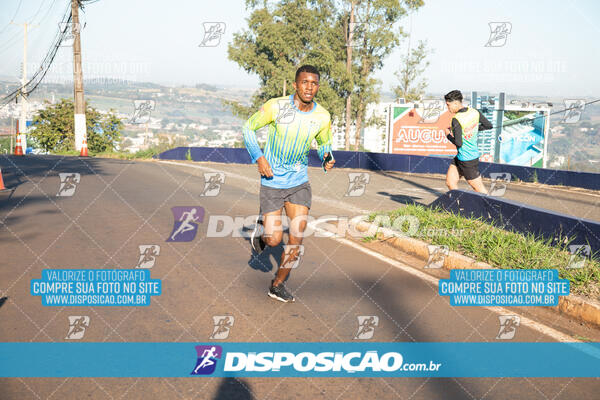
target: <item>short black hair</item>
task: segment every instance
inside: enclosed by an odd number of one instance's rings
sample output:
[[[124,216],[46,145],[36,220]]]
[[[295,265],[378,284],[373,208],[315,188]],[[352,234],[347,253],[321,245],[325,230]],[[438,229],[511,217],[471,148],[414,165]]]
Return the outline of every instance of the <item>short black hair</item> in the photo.
[[[297,80],[300,74],[300,73],[305,72],[315,74],[317,75],[319,80],[320,80],[320,74],[316,67],[315,67],[311,65],[303,65],[297,69],[295,76],[295,80]]]
[[[463,100],[463,96],[461,92],[458,90],[452,90],[444,96],[445,101],[448,102],[457,101],[461,101]]]

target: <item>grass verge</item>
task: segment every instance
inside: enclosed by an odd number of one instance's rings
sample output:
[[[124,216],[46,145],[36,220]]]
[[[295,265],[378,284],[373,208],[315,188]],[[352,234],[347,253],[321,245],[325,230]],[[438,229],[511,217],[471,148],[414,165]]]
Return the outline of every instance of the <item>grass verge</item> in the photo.
[[[432,209],[419,205],[409,205],[393,211],[369,214],[368,221],[373,222],[377,215],[389,216],[391,221],[396,221],[399,216],[404,222],[394,227],[410,236],[437,245],[446,245],[450,250],[458,252],[487,263],[497,268],[508,269],[558,269],[560,278],[569,279],[571,292],[598,300],[600,293],[600,262],[594,259],[586,260],[584,268],[568,268],[571,255],[568,251],[568,245],[573,241],[566,238],[560,241],[561,245],[552,247],[551,240],[529,235],[507,231],[478,219],[467,218],[441,209]],[[411,220],[415,226],[415,217],[418,222],[416,231],[410,229]],[[378,226],[388,225],[379,220]]]

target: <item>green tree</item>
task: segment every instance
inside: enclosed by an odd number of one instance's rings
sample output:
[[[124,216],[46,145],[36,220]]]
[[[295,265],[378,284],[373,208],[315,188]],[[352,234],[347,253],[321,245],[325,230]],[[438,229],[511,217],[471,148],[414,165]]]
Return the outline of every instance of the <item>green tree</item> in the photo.
[[[87,137],[88,147],[91,152],[95,153],[111,151],[115,150],[120,142],[121,138],[121,130],[123,126],[122,121],[115,115],[113,110],[110,110],[108,114],[103,115],[96,110],[90,107],[88,107],[86,111],[87,129]]]
[[[408,54],[402,58],[403,61],[402,66],[395,74],[399,80],[399,85],[392,87],[397,99],[403,98],[408,102],[417,101],[421,100],[425,92],[427,85],[427,79],[418,80],[429,65],[429,61],[425,59],[430,52],[427,48],[426,41],[419,41],[417,48],[411,51],[409,46]]]
[[[366,107],[368,103],[376,103],[380,101],[379,90],[380,81],[374,78],[374,74],[383,67],[385,60],[389,55],[400,43],[405,34],[402,27],[396,27],[402,18],[407,15],[409,10],[416,10],[424,4],[422,0],[363,0],[358,2],[355,9],[356,17],[354,37],[349,44],[355,47],[354,57],[356,66],[353,79],[354,87],[353,96],[356,100],[351,110],[355,121],[355,150],[358,150],[360,143],[360,135],[363,124],[370,125],[375,121],[365,121]]]
[[[29,134],[37,146],[47,151],[70,151],[75,150],[74,125],[74,106],[71,99],[62,99],[57,105],[46,101],[47,108],[41,110],[34,116],[33,123],[35,128]],[[93,107],[87,106],[86,113],[87,144],[90,152],[113,151],[120,141],[123,124],[114,114],[112,110],[107,114],[103,115]]]
[[[229,58],[237,63],[248,72],[258,75],[260,82],[260,89],[250,100],[248,105],[229,100],[223,100],[240,118],[246,118],[254,112],[268,99],[290,93],[296,69],[303,64],[314,64],[321,73],[321,85],[316,100],[329,110],[334,124],[340,125],[345,119],[347,127],[356,120],[358,136],[363,123],[367,103],[379,101],[378,82],[372,75],[383,66],[383,61],[398,44],[404,33],[396,25],[409,9],[416,9],[424,4],[422,0],[282,0],[275,3],[261,2],[257,0],[247,0],[246,5],[253,10],[248,20],[248,29],[234,35],[234,39],[228,49]],[[349,114],[345,118],[346,108]]]
[[[330,0],[283,0],[269,6],[266,1],[261,4],[256,0],[247,0],[246,5],[253,10],[248,20],[248,29],[234,35],[233,41],[228,47],[228,56],[248,72],[258,75],[260,82],[260,89],[250,100],[250,106],[226,99],[224,103],[230,106],[236,115],[246,119],[270,98],[282,96],[285,88],[286,95],[291,93],[296,69],[303,64],[312,64],[319,68],[321,75],[319,92],[316,98],[334,116],[341,117],[344,107],[344,99],[340,98],[339,91],[344,70],[344,60],[338,56],[344,48],[342,32],[334,32],[331,27],[336,24],[335,4]]]

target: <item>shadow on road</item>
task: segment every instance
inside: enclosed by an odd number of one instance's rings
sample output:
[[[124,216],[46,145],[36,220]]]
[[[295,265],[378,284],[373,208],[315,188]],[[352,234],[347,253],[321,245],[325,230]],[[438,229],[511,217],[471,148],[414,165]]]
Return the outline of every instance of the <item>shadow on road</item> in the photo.
[[[353,283],[367,293],[364,297],[369,299],[364,307],[354,309],[349,312],[361,313],[380,316],[380,324],[391,325],[392,332],[397,335],[393,342],[442,342],[446,332],[440,331],[440,326],[431,326],[428,319],[418,317],[426,303],[422,285],[403,285],[399,288],[396,281],[376,278],[364,278],[354,279]],[[356,292],[347,290],[344,285],[336,285],[326,279],[311,280],[310,284],[304,285],[297,297],[308,299],[325,295],[329,303],[350,304],[356,300]],[[457,381],[451,378],[427,378],[427,398],[450,400],[462,400],[468,397],[467,393],[462,389]],[[339,341],[347,340],[356,333],[354,324],[351,331],[346,331],[340,335]],[[459,353],[440,354],[440,359],[446,359],[460,357]],[[403,378],[390,379],[383,378],[391,385],[401,384]],[[424,398],[424,393],[413,393],[403,397],[411,397]],[[431,296],[438,296],[436,291],[432,289]],[[376,329],[373,341],[378,341]]]
[[[17,235],[13,232],[3,227],[14,227],[24,220],[28,219],[28,216],[4,216],[3,209],[10,211],[15,207],[14,203],[5,204],[0,201],[0,240],[5,241],[27,241],[39,236],[42,230],[38,229],[33,232],[25,234],[21,233]],[[44,214],[55,214],[61,211],[57,209],[45,210],[36,211],[35,216],[38,217]],[[43,196],[31,196],[28,200],[33,202],[38,201],[43,201],[45,197],[38,199],[35,198]],[[15,199],[16,205],[19,205],[18,199]],[[10,209],[8,205],[13,205]]]
[[[254,398],[251,392],[250,385],[248,381],[244,379],[240,378],[224,378],[221,382],[215,395],[214,400],[249,400]]]
[[[38,183],[42,178],[54,177],[61,173],[71,173],[76,172],[82,175],[105,175],[101,164],[112,163],[131,163],[130,161],[120,160],[88,158],[83,158],[72,156],[28,155],[24,156],[0,155],[0,167],[2,170],[5,186],[11,190],[25,183],[32,181]]]
[[[417,188],[419,188],[436,196],[440,196],[446,193],[445,192],[441,192],[431,187],[417,182],[413,180],[397,176],[388,172],[384,171],[377,171],[376,173],[383,176],[401,181],[409,184]]]
[[[106,175],[104,166],[108,163],[129,163],[129,161],[104,159],[84,158],[69,156],[43,156],[39,155],[29,156],[0,155],[0,165],[4,183],[8,190],[0,194],[0,211],[10,210],[17,206],[24,207],[38,203],[49,202],[48,197],[54,198],[58,191],[60,182],[59,173],[78,173],[82,176],[91,175]],[[42,186],[45,180],[54,180],[57,187],[50,192],[46,185]],[[32,189],[19,190],[20,185],[29,184]]]
[[[276,271],[279,265],[284,248],[284,244],[287,243],[288,237],[288,230],[285,226],[283,230],[284,234],[281,243],[277,246],[273,247],[267,246],[261,254],[257,256],[252,251],[248,264],[251,268],[263,272]],[[251,249],[250,236],[255,225],[243,227],[239,232],[247,243],[248,248]]]
[[[276,271],[278,267],[284,248],[283,246],[284,240],[282,240],[282,243],[275,247],[271,247],[267,246],[261,254],[257,256],[253,254],[247,264],[252,268],[259,271],[265,272]]]
[[[414,299],[423,296],[421,292],[422,288],[411,288],[407,291],[399,292],[398,287],[391,282],[388,283],[385,279],[378,282],[374,280],[366,279],[361,279],[356,282],[365,290],[372,287],[374,288],[369,291],[369,295],[372,300],[371,304],[373,308],[373,315],[380,315],[382,318],[381,312],[383,311],[401,326],[405,329],[400,335],[401,328],[397,328],[399,336],[397,340],[402,341],[411,342],[414,340],[421,342],[433,342],[440,341],[440,332],[433,332],[432,327],[423,325],[417,317],[413,322],[414,312],[406,310],[403,304],[407,304],[414,303]],[[429,392],[438,393],[432,397],[448,400],[464,400],[467,394],[454,379],[448,378],[429,378],[427,387]],[[450,354],[445,357],[456,357],[456,354]],[[444,359],[443,355],[440,359]]]
[[[424,203],[419,202],[415,201],[421,199],[420,197],[416,197],[404,195],[393,194],[386,192],[377,192],[377,194],[385,196],[388,196],[390,200],[401,203],[401,204],[410,205],[416,204],[427,205]]]

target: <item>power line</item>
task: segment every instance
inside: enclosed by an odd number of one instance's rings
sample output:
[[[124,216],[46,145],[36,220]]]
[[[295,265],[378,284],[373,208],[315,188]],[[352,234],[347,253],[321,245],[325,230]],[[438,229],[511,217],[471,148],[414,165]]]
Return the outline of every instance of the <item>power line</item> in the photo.
[[[16,39],[20,36],[21,32],[20,31],[16,31],[14,35],[10,37],[7,41],[0,45],[0,54],[1,54],[8,49],[15,45],[19,39]]]
[[[20,9],[22,2],[22,0],[20,0],[14,15],[13,16],[9,22],[0,32],[1,33],[3,33],[6,29],[14,20],[14,19],[18,13]]]
[[[5,42],[0,45],[0,54],[2,54],[16,45],[19,40],[20,32],[17,31],[12,37]],[[47,18],[50,11],[57,0],[53,0],[49,7],[47,8],[46,12],[43,17],[39,20],[38,25]],[[46,0],[43,0],[39,7],[37,12],[30,18],[28,24],[32,24],[34,19],[38,14]]]
[[[38,15],[42,8],[42,7],[47,0],[42,0],[40,3],[40,7],[39,5],[38,9],[35,14],[31,17],[29,18],[30,22],[33,22],[33,19]]]
[[[553,112],[550,112],[546,115],[542,115],[529,119],[529,122],[539,118],[545,118],[554,115],[570,111],[571,110],[577,110],[582,108],[582,106],[585,106],[599,102],[600,102],[600,98],[592,101],[579,105],[567,108]],[[509,126],[521,123],[523,122],[521,121],[517,122],[511,122],[503,123],[502,126],[503,128]],[[493,110],[496,111],[520,111],[518,110],[507,110],[504,109],[500,110]],[[492,130],[497,128],[497,124],[491,128],[486,130]]]
[[[64,31],[59,30],[53,42],[54,43],[50,48],[45,57],[42,61],[39,67],[30,80],[18,88],[2,98],[0,102],[4,105],[14,100],[19,94],[28,95],[35,91],[46,75],[57,53],[64,38],[69,34],[68,29],[64,29]],[[68,25],[72,17],[69,3],[69,6],[66,11],[61,20],[61,24]]]
[[[46,11],[46,12],[42,18],[40,19],[39,24],[47,18],[50,11],[53,7],[56,1],[57,0],[53,0],[52,2]]]

